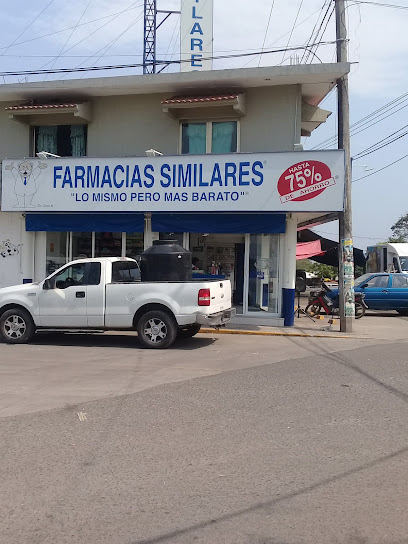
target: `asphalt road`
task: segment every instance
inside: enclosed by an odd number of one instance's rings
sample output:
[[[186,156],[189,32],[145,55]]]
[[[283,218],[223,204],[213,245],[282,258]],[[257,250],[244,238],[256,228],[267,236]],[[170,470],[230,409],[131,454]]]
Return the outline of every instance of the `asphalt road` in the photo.
[[[408,346],[406,342],[371,344],[328,339],[201,336],[164,353],[136,349],[129,337],[125,346],[116,339],[99,337],[100,347],[88,338],[74,338],[68,346],[61,340],[16,347],[0,345],[0,406],[5,416],[0,419],[0,542],[10,544],[191,544],[408,544]],[[52,410],[42,411],[47,393],[60,390],[60,401],[51,395]],[[72,369],[62,372],[62,364],[70,357]],[[38,404],[27,400],[42,391]],[[78,396],[80,403],[66,402]],[[139,377],[146,382],[138,388]]]

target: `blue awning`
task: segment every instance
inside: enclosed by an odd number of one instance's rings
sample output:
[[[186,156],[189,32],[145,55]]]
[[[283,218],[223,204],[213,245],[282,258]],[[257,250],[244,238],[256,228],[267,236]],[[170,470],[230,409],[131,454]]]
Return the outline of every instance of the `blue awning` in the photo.
[[[172,214],[158,213],[152,213],[152,232],[179,232],[202,233],[285,233],[286,218],[285,214],[262,213],[258,214],[254,213],[233,213],[229,214],[215,213],[199,213],[195,214],[185,213],[176,213]]]
[[[144,213],[82,213],[76,214],[26,213],[26,231],[67,232],[65,231],[84,232],[144,232]]]

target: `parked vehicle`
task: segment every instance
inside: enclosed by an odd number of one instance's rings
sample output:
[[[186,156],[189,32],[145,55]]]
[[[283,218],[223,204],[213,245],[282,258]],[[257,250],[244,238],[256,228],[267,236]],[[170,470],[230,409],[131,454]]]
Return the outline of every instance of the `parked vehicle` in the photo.
[[[231,286],[229,280],[157,281],[141,281],[138,263],[130,258],[80,259],[67,264],[41,282],[21,285],[0,289],[0,336],[4,342],[15,344],[29,342],[37,330],[45,329],[62,330],[137,330],[139,341],[147,348],[168,348],[174,341],[176,336],[191,337],[199,332],[201,325],[218,327],[228,322],[236,312],[231,306]]]
[[[338,289],[332,290],[330,288],[324,281],[322,287],[319,291],[312,292],[309,299],[309,302],[305,310],[310,316],[318,315],[323,311],[328,315],[336,315],[339,311],[339,300]],[[364,293],[355,293],[355,318],[359,319],[364,316],[367,306],[365,302],[365,297]]]
[[[355,295],[363,293],[365,296],[364,300],[370,310],[396,310],[401,315],[408,315],[408,274],[398,273],[399,274],[392,273],[388,274],[384,273],[376,274],[369,273],[361,276],[355,281]],[[331,297],[338,296],[338,290],[334,290],[328,295]]]
[[[370,273],[382,272],[403,273],[408,274],[408,243],[385,243],[383,244],[379,244],[367,248],[367,272]]]

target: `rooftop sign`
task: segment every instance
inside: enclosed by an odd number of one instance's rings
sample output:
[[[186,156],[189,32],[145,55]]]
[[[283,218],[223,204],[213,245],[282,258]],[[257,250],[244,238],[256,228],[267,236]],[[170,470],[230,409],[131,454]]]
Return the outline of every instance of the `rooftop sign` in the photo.
[[[213,43],[213,0],[182,0],[181,11],[181,72],[210,70],[212,69]]]
[[[161,211],[166,212],[327,212],[342,211],[344,203],[344,151],[308,151],[298,152],[213,155],[189,155],[148,158],[57,158],[42,161],[36,158],[9,160],[2,161],[2,211],[101,212]]]

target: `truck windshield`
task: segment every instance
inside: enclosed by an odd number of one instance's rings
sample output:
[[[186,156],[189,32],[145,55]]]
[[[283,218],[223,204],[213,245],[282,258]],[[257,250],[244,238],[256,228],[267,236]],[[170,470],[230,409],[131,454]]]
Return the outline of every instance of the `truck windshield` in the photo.
[[[401,271],[406,272],[408,272],[408,256],[400,256],[399,258],[401,267]]]

